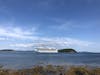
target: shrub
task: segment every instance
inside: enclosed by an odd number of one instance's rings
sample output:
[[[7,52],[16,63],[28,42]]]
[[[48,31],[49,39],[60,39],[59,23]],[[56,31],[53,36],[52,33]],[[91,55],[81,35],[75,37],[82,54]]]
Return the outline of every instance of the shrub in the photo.
[[[83,67],[72,67],[68,70],[66,75],[90,75],[89,70],[88,72],[87,68]]]

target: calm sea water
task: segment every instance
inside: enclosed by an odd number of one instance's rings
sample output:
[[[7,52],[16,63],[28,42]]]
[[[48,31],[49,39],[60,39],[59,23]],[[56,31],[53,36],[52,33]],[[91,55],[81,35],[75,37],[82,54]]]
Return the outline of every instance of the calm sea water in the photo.
[[[16,51],[12,52],[0,52],[0,64],[3,65],[3,68],[12,68],[10,69],[18,68],[16,69],[25,68],[29,68],[34,66],[35,65],[39,65],[43,64],[42,65],[46,64],[61,65],[69,65],[67,64],[76,65],[87,65],[96,66],[100,66],[100,53],[78,53],[72,54],[56,53],[52,53],[54,54],[50,53],[46,54],[47,53],[35,53],[31,51],[23,51],[25,52],[21,51]]]

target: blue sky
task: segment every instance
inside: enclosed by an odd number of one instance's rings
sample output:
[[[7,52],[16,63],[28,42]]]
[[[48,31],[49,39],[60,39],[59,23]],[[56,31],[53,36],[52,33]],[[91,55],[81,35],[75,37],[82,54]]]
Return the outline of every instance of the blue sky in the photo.
[[[22,50],[33,50],[33,48],[42,43],[43,44],[55,47],[56,48],[73,48],[79,51],[99,52],[100,52],[100,33],[99,35],[100,29],[100,0],[0,0],[0,49],[11,48],[11,49]]]

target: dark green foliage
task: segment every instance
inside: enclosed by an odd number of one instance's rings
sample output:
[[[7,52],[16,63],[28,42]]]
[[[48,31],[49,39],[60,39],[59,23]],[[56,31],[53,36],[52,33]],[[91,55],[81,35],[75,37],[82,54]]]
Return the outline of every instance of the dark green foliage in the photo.
[[[62,49],[58,50],[59,54],[60,52],[63,53],[78,53],[73,49]]]

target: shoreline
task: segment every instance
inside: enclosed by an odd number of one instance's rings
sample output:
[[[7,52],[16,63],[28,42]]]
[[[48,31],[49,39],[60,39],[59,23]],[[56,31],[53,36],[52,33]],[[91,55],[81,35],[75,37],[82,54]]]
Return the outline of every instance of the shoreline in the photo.
[[[78,66],[72,65],[73,66],[68,65],[70,66],[66,65],[67,66],[63,65],[62,66],[58,65],[54,66],[55,65],[43,65],[45,66],[41,65],[36,65],[31,68],[19,69],[18,70],[12,69],[6,69],[0,68],[0,75],[100,75],[100,67],[91,67],[87,65],[82,66]]]
[[[100,68],[100,65],[92,64],[78,64],[74,63],[76,64],[70,63],[71,64],[68,63],[64,64],[66,63],[59,64],[55,63],[57,64],[45,63],[39,62],[41,63],[34,64],[29,66],[27,65],[22,65],[24,64],[20,65],[16,64],[18,65],[9,65],[11,66],[7,65],[4,65],[0,64],[0,69],[7,69],[11,70],[9,69],[14,70],[28,69],[34,68],[36,66],[41,66],[46,67],[48,65],[52,65],[54,67],[59,66],[63,66],[67,68],[68,67],[74,66],[75,67],[80,67],[80,66],[92,68]]]

